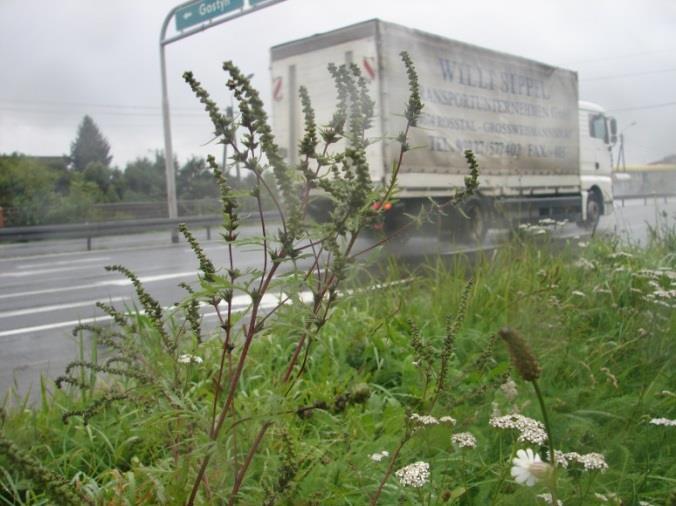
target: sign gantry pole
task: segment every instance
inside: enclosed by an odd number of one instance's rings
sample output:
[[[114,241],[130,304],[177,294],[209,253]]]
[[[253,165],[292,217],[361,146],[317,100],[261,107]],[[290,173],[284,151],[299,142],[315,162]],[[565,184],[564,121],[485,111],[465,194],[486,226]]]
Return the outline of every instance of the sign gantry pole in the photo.
[[[176,191],[174,159],[173,155],[166,69],[165,46],[172,43],[226,22],[282,2],[287,0],[248,0],[246,7],[243,0],[191,0],[175,6],[165,18],[162,25],[159,42],[162,95],[162,107],[164,138],[164,153],[168,214],[170,219],[178,219],[178,214]],[[176,28],[180,33],[169,38],[165,37],[170,22],[175,16]],[[178,242],[178,230],[173,228],[171,238],[173,244]]]

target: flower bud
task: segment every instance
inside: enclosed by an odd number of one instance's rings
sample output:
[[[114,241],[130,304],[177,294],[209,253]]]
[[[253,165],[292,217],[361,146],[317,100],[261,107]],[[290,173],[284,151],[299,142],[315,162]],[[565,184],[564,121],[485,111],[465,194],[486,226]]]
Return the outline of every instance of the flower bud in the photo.
[[[516,331],[510,328],[504,328],[499,331],[499,335],[506,343],[514,366],[525,381],[535,381],[540,375],[541,371],[541,367],[539,363],[526,342]]]

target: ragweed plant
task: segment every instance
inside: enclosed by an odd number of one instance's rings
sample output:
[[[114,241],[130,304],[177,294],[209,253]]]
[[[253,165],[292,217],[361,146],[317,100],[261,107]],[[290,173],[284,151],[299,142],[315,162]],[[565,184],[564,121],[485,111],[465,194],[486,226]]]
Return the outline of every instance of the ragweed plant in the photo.
[[[279,503],[292,493],[293,482],[321,457],[312,454],[300,456],[289,436],[290,420],[310,421],[327,413],[337,417],[369,400],[371,389],[362,383],[336,380],[333,395],[317,398],[304,379],[310,373],[314,347],[320,342],[356,258],[355,245],[360,235],[382,217],[384,204],[393,197],[405,153],[410,149],[407,138],[423,109],[416,70],[407,53],[401,54],[411,94],[405,109],[405,127],[398,133],[399,153],[385,186],[371,181],[367,155],[375,109],[367,83],[356,64],[328,66],[337,92],[336,111],[324,127],[318,123],[307,88],[298,89],[306,130],[298,145],[299,161],[293,165],[286,161],[275,141],[260,96],[247,77],[230,61],[223,64],[228,87],[237,101],[238,115],[225,114],[190,71],[183,77],[212,120],[214,139],[227,146],[233,161],[253,175],[255,183],[246,196],[254,199],[258,213],[258,236],[240,238],[240,195],[232,188],[225,173],[212,156],[206,158],[220,192],[223,219],[221,236],[227,248],[226,266],[216,266],[185,224],[178,227],[198,260],[198,284],[182,284],[188,294],[183,301],[169,308],[162,307],[131,270],[116,264],[106,269],[124,275],[132,284],[140,306],[138,310],[119,309],[104,303],[97,304],[113,321],[113,330],[91,325],[78,327],[77,333],[90,332],[106,350],[106,357],[75,360],[57,380],[57,387],[83,391],[81,404],[66,407],[61,418],[70,427],[92,431],[93,421],[111,411],[131,413],[150,411],[157,420],[157,436],[167,447],[174,467],[167,488],[144,489],[145,501],[160,501],[169,494],[175,503],[237,503],[255,460],[267,458],[259,455],[268,434],[282,434],[281,458],[274,480],[265,476],[265,504]],[[260,376],[252,373],[251,350],[265,342],[282,347],[273,367],[267,372],[269,384],[260,402],[249,402]],[[260,249],[260,266],[252,269],[238,269],[234,248],[253,244]],[[309,219],[311,199],[318,191],[330,201],[328,217],[322,224]],[[217,319],[217,332],[206,332],[201,307],[212,311]],[[470,175],[457,200],[476,189],[476,165],[470,164]],[[264,201],[271,200],[279,216],[272,224],[264,211]],[[148,471],[138,459],[127,464],[145,475]],[[451,342],[446,344],[441,363],[449,362]],[[443,388],[444,379],[439,378],[435,390]],[[119,483],[125,479],[117,472],[115,480]],[[166,463],[156,465],[166,473]]]

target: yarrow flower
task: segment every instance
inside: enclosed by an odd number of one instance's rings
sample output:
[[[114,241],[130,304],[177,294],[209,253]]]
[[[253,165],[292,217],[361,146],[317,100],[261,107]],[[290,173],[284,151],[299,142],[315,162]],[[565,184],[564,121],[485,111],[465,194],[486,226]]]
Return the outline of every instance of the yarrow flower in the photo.
[[[545,493],[541,494],[538,494],[537,497],[541,499],[546,503],[551,505],[554,504],[553,501],[552,495],[549,493]],[[558,506],[563,506],[563,502],[562,501],[557,499],[556,504]]]
[[[477,443],[475,436],[468,432],[460,432],[462,433],[453,434],[451,437],[451,441],[459,447],[462,448],[475,448]]]
[[[513,401],[518,395],[518,390],[517,385],[514,380],[510,378],[504,383],[500,385],[500,389],[505,396],[509,401]]]
[[[178,357],[177,361],[180,363],[186,364],[193,363],[199,364],[203,362],[202,358],[198,356],[187,354],[183,354]]]
[[[676,420],[673,420],[665,418],[654,418],[649,421],[649,423],[654,425],[671,426],[676,426]]]
[[[413,425],[422,426],[427,426],[438,425],[439,421],[436,417],[429,415],[420,415],[416,413],[412,413],[409,418]]]
[[[603,455],[599,453],[590,453],[583,455],[576,452],[569,452],[564,454],[565,459],[569,462],[576,462],[583,465],[585,471],[598,470],[604,473],[608,468],[608,466]]]
[[[449,416],[444,416],[439,418],[439,422],[443,424],[447,424],[454,425],[456,424],[456,420],[453,417]]]
[[[553,460],[555,464],[565,469],[566,468],[568,467],[568,461],[565,453],[559,450],[554,450],[554,455],[555,455]],[[553,462],[551,458],[548,458],[549,462]],[[548,457],[549,456],[549,452],[547,452]]]
[[[539,455],[535,453],[529,448],[525,450],[521,449],[517,450],[517,457],[512,460],[513,466],[511,469],[511,475],[517,483],[532,486],[538,481],[549,476],[553,469],[551,465],[542,461]]]
[[[419,488],[426,484],[429,480],[430,474],[430,468],[429,464],[423,461],[419,461],[412,464],[410,464],[396,471],[394,475],[398,478],[401,485]]]
[[[528,442],[541,445],[546,442],[547,436],[544,425],[538,421],[519,414],[511,414],[499,417],[493,417],[489,420],[489,424],[493,427],[503,429],[515,429],[521,432],[517,440],[521,442]]]
[[[383,452],[378,452],[373,454],[369,457],[371,460],[375,462],[379,462],[389,456],[389,452],[386,450],[381,451]]]

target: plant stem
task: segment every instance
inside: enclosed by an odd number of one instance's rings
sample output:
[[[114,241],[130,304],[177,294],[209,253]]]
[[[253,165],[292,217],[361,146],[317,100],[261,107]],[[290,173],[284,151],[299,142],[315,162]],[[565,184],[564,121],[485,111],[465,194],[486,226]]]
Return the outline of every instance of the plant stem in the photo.
[[[229,506],[233,506],[247,470],[252,461],[255,454],[267,430],[272,424],[272,422],[265,422],[259,431],[249,451],[245,460],[237,473],[230,496],[229,503],[228,501]]]
[[[385,484],[392,473],[395,464],[399,454],[401,450],[405,444],[409,439],[409,435],[407,434],[402,439],[397,447],[393,453],[391,458],[387,469],[380,483],[378,488],[374,494],[371,498],[370,502],[370,506],[375,506],[377,503],[381,494]]]
[[[548,417],[543,395],[535,378],[531,382],[533,385],[542,413],[548,440],[549,450],[549,458],[548,460],[552,467],[552,472],[550,490],[552,497],[552,504],[557,505],[556,490],[556,467],[557,467],[554,444],[552,437],[551,426]]]

